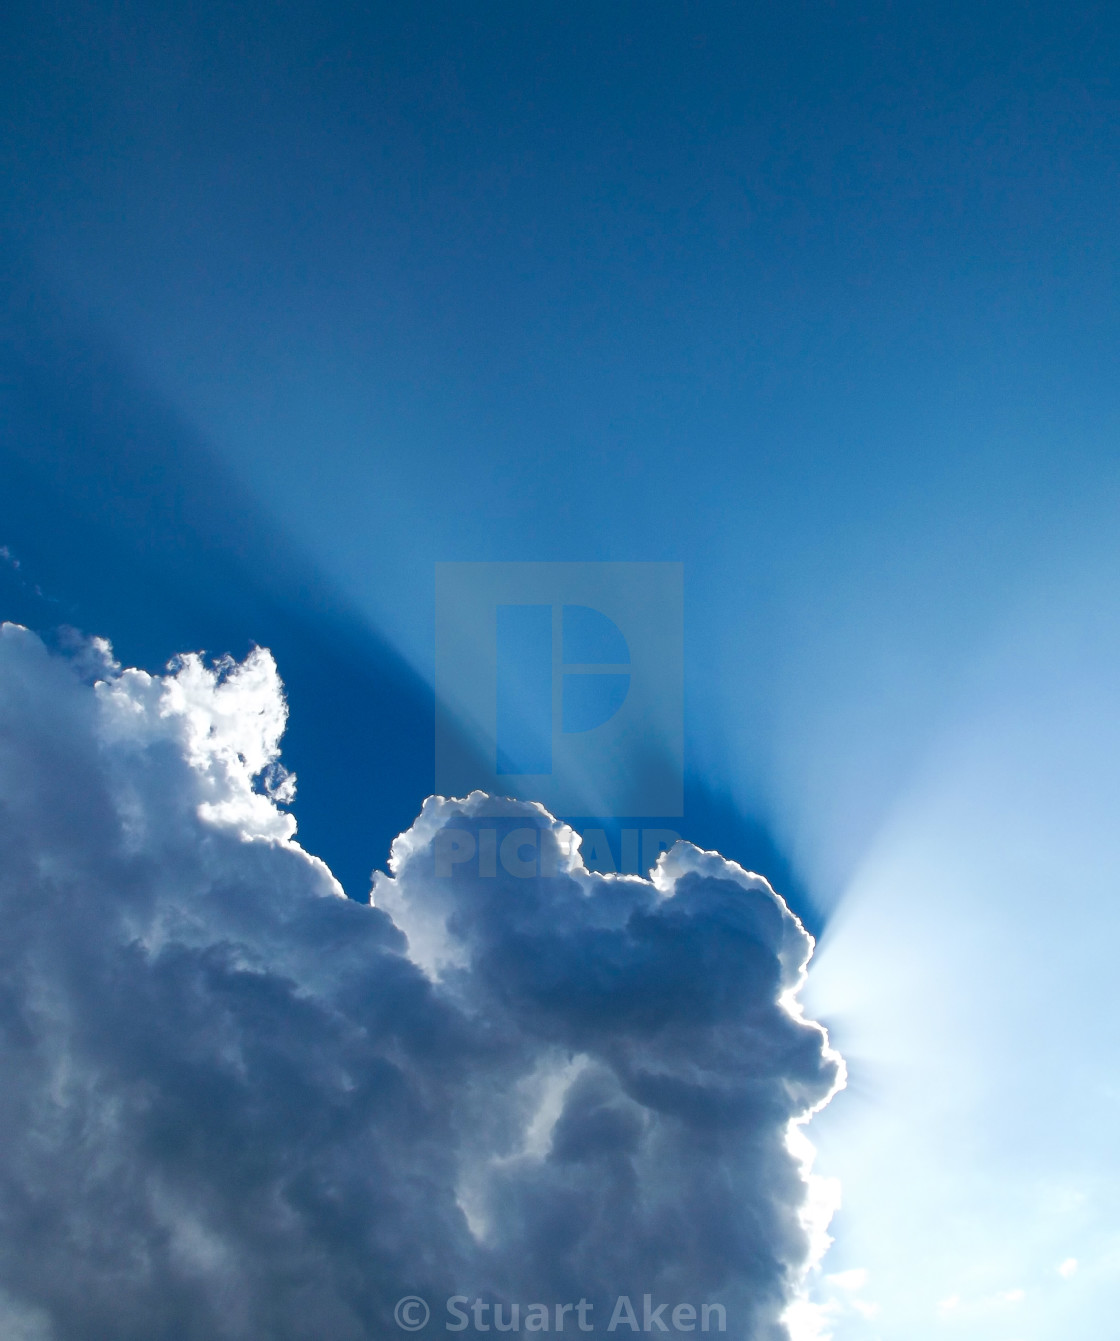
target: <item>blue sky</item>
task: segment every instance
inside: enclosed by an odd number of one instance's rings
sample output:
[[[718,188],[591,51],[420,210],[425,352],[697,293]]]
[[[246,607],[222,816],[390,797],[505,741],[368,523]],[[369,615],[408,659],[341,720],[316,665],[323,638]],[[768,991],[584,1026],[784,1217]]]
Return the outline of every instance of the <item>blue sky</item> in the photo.
[[[1117,15],[1106,5],[884,4],[190,7],[58,3],[10,8],[3,42],[0,248],[6,324],[0,397],[0,541],[19,562],[0,565],[0,615],[46,631],[63,622],[111,638],[123,662],[156,670],[176,651],[273,649],[292,709],[283,758],[299,774],[299,835],[358,899],[431,788],[433,564],[448,561],[682,561],[685,574],[686,836],[766,875],[821,940],[813,1008],[850,1060],[850,1091],[823,1116],[821,1170],[843,1177],[846,1208],[834,1222],[836,1270],[865,1270],[882,1313],[838,1312],[837,1336],[1057,1337],[1063,1315],[1093,1335],[1120,1252],[1089,1189],[1116,1180],[1114,1157],[1072,1136],[1087,1107],[1101,1130],[1115,1125],[1116,998],[1107,985],[1115,864],[1117,384]],[[880,1147],[928,1171],[905,1186],[918,1236],[898,1262],[899,1194],[871,1157]],[[948,1209],[934,1195],[950,1176],[972,1189]],[[1052,1241],[1036,1227],[1084,1195]],[[1001,1297],[1042,1290],[1028,1318]],[[1021,1048],[1051,1068],[1040,1093]],[[933,1080],[906,1067],[927,1051]]]

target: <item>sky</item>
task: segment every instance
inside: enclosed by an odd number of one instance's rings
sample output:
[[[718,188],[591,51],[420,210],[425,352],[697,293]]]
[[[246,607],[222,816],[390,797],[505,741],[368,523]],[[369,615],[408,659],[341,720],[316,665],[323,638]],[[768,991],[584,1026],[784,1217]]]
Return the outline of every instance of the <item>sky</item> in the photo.
[[[75,634],[110,639],[119,663],[158,676],[175,654],[272,652],[287,701],[282,763],[296,774],[297,838],[358,906],[433,789],[436,563],[681,563],[683,575],[684,813],[664,823],[769,882],[817,942],[801,999],[847,1061],[847,1086],[810,1124],[818,1172],[840,1190],[831,1250],[811,1275],[795,1338],[1040,1340],[1107,1330],[1120,1260],[1115,1216],[1118,999],[1112,987],[1117,749],[1117,15],[1102,5],[691,4],[168,7],[47,2],[7,8],[1,54],[0,616],[36,632],[55,659],[85,666]],[[305,980],[295,931],[271,971]],[[489,1261],[478,1288],[520,1289]],[[39,1302],[65,1338],[68,1306]],[[39,706],[54,721],[64,692]]]

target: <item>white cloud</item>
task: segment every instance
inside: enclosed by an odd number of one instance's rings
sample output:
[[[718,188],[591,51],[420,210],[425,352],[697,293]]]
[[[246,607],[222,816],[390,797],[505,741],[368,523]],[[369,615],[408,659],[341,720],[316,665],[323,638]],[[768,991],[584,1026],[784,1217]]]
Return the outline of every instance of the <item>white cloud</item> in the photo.
[[[984,1317],[1005,1312],[1008,1308],[1022,1303],[1026,1298],[1026,1292],[1020,1288],[1014,1288],[985,1295],[965,1299],[958,1294],[954,1294],[940,1301],[937,1306],[938,1314],[943,1317]]]
[[[855,1291],[863,1288],[867,1282],[868,1274],[865,1268],[854,1268],[845,1271],[829,1274],[826,1278],[827,1282],[841,1289],[848,1291]]]
[[[6,1084],[0,1095],[0,1332],[42,1341],[338,1341],[396,1334],[391,1309],[401,1295],[419,1293],[432,1301],[431,1335],[444,1335],[442,1300],[454,1292],[526,1301],[630,1296],[727,1307],[728,1331],[752,1341],[778,1341],[811,1251],[806,1162],[789,1146],[790,1125],[828,1097],[841,1069],[821,1029],[789,1009],[812,943],[767,882],[714,855],[680,844],[650,881],[587,874],[569,831],[538,808],[513,802],[497,819],[482,816],[482,798],[429,800],[375,884],[375,907],[347,901],[326,866],[297,845],[278,753],[286,712],[277,671],[267,651],[213,669],[188,656],[164,677],[118,668],[104,643],[56,658],[28,631],[6,624],[0,634],[0,982],[0,1040]],[[526,879],[434,870],[433,839],[447,827],[532,826],[555,874]]]

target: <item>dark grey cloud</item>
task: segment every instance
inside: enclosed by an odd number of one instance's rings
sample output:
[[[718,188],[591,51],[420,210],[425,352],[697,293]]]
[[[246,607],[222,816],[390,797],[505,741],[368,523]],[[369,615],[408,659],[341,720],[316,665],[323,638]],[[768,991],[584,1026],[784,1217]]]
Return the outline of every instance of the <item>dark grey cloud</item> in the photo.
[[[573,834],[538,807],[482,797],[428,800],[364,905],[345,899],[328,868],[297,845],[278,750],[287,710],[270,654],[211,669],[189,656],[163,678],[120,669],[100,642],[58,657],[26,630],[6,624],[0,637],[0,1044],[5,1081],[0,1106],[0,1333],[27,1341],[333,1341],[400,1335],[393,1307],[407,1293],[429,1301],[428,1336],[447,1336],[449,1295],[518,1308],[523,1328],[532,1303],[578,1303],[601,1334],[621,1294],[673,1329],[673,1307],[721,1305],[730,1336],[779,1341],[810,1252],[808,1185],[788,1131],[831,1093],[841,1068],[820,1027],[800,1018],[793,1001],[812,942],[767,882],[716,856],[679,843],[648,880],[587,873]]]

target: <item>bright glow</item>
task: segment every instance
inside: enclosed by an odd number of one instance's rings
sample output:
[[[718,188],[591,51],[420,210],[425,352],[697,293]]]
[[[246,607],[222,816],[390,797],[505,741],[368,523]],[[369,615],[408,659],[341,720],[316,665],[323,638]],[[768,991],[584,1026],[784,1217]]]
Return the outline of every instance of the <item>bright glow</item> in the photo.
[[[845,1205],[831,1226],[836,1266],[855,1260],[870,1271],[881,1307],[874,1333],[884,1341],[910,1341],[939,1317],[953,1320],[955,1337],[989,1341],[994,1318],[1014,1312],[1023,1341],[1096,1334],[1120,1279],[1113,1226],[1120,1181],[1110,1140],[1120,1116],[1120,1094],[1102,1060],[1114,1053],[1111,948],[1120,929],[1113,874],[1120,866],[1120,833],[1108,817],[1120,812],[1120,694],[1115,675],[1118,630],[1100,617],[1101,603],[1079,609],[1066,591],[1007,631],[977,670],[955,721],[948,722],[852,880],[823,937],[804,993],[807,1011],[827,1020],[852,1076],[845,1096],[813,1124],[819,1167],[843,1181]],[[834,1333],[843,1341],[866,1334],[839,1318]],[[828,1303],[828,1276],[815,1287],[813,1298]],[[1077,1295],[1064,1286],[1077,1274]]]

